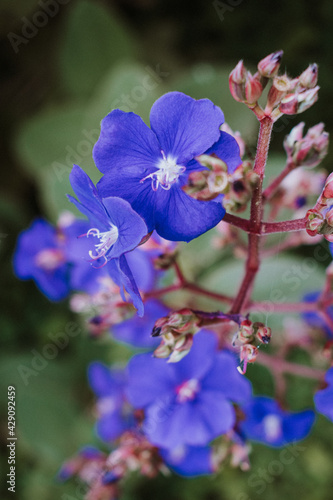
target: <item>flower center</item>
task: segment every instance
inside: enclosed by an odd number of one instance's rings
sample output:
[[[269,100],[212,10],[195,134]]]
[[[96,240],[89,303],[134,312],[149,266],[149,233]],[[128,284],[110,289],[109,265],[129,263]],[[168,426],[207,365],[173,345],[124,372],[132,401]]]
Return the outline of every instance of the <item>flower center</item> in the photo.
[[[104,265],[107,261],[106,254],[115,243],[117,240],[119,235],[118,228],[112,224],[109,231],[101,232],[96,228],[91,228],[86,234],[87,237],[91,236],[99,238],[99,243],[95,244],[95,253],[91,250],[89,251],[89,255],[93,261],[103,258],[105,259]]]
[[[181,403],[183,403],[190,400],[193,400],[200,389],[199,381],[196,379],[191,379],[186,381],[176,388],[177,397],[177,401]]]
[[[279,417],[275,415],[267,415],[263,420],[263,422],[264,432],[268,441],[272,442],[279,438],[281,434],[282,431],[281,426],[281,421]]]
[[[162,152],[163,158],[160,159],[157,165],[158,170],[147,176],[140,181],[142,184],[146,179],[151,178],[151,183],[153,191],[157,191],[157,190],[160,185],[163,190],[169,190],[174,183],[178,181],[179,175],[183,173],[186,169],[186,167],[178,165],[177,166],[176,159],[170,156],[166,157],[163,151]]]
[[[48,248],[50,249],[45,249],[38,252],[35,258],[36,265],[46,271],[53,271],[62,265],[65,261],[64,255],[62,250],[54,248]]]

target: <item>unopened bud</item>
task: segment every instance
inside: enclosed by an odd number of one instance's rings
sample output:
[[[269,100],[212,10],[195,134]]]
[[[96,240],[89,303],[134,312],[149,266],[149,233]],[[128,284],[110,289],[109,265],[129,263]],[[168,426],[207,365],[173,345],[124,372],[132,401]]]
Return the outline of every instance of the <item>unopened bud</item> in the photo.
[[[241,322],[239,330],[236,335],[236,339],[243,344],[245,344],[251,342],[254,338],[253,323],[249,320],[245,320]]]
[[[287,93],[290,89],[290,79],[285,75],[280,76],[275,76],[273,80],[272,85],[268,93],[267,102],[267,106],[266,111],[272,110],[275,107],[280,103],[282,99]]]
[[[252,76],[252,75],[248,70],[245,86],[245,94],[246,100],[248,104],[253,104],[257,103],[258,100],[262,94],[263,90],[263,87],[259,80]]]
[[[155,350],[153,354],[155,356],[153,357],[164,359],[169,357],[172,352],[172,349],[167,345],[163,342],[155,349]]]
[[[333,208],[332,208],[326,213],[325,218],[325,220],[330,227],[333,227]]]
[[[300,75],[299,80],[299,84],[303,87],[307,89],[311,89],[315,87],[317,85],[318,77],[318,68],[317,64],[313,63],[315,64],[310,64],[308,68]]]
[[[259,341],[263,343],[263,344],[267,344],[270,342],[272,333],[270,328],[259,322],[255,322],[253,326],[255,333],[255,334]]]
[[[242,59],[236,66],[229,76],[229,85],[230,91],[233,97],[236,101],[243,102],[246,100],[245,89],[246,73],[246,69],[244,65]]]
[[[303,137],[303,131],[305,124],[304,122],[300,122],[299,124],[292,128],[292,129],[289,133],[285,138],[283,144],[285,150],[288,156],[291,156],[294,151],[295,147],[295,143],[301,141]]]
[[[314,236],[318,234],[319,230],[323,227],[324,223],[324,218],[322,214],[316,210],[314,209],[309,209],[306,215],[306,229],[307,233],[311,236]]]
[[[246,344],[240,347],[240,358],[241,364],[242,365],[237,368],[238,370],[241,374],[245,374],[246,373],[247,365],[248,363],[252,363],[256,360],[258,353],[258,348],[251,344]]]
[[[188,334],[177,341],[171,354],[167,362],[170,363],[174,363],[179,361],[189,353],[192,347],[193,343],[193,336],[192,334]]]
[[[331,173],[326,180],[322,196],[327,199],[333,199],[333,173]]]
[[[301,113],[310,108],[318,99],[318,95],[319,87],[317,86],[312,89],[309,89],[299,93],[297,91],[292,94],[288,94],[283,98],[279,107],[280,112],[288,115],[297,114]]]
[[[283,51],[281,50],[273,53],[267,56],[258,63],[258,70],[261,75],[262,76],[266,78],[270,78],[274,77],[277,73],[279,69],[281,61],[283,55]]]

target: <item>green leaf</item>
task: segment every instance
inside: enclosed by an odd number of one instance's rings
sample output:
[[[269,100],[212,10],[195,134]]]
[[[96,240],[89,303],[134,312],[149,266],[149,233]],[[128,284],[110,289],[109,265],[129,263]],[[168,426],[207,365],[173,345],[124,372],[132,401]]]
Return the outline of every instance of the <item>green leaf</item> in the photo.
[[[63,38],[63,42],[59,56],[59,61],[61,76],[66,87],[74,96],[88,96],[109,68],[121,60],[127,60],[133,57],[133,44],[125,28],[121,24],[114,14],[110,15],[109,11],[100,4],[83,0],[74,5],[69,15]]]
[[[90,128],[83,125],[85,121],[85,109],[78,105],[64,105],[55,109],[51,108],[25,122],[19,131],[15,141],[17,152],[23,165],[35,178],[40,190],[40,195],[48,216],[55,220],[61,210],[71,210],[78,213],[66,198],[66,193],[72,193],[69,181],[69,174],[74,163],[81,165],[96,183],[100,175],[92,160],[92,148],[99,135],[99,128]]]

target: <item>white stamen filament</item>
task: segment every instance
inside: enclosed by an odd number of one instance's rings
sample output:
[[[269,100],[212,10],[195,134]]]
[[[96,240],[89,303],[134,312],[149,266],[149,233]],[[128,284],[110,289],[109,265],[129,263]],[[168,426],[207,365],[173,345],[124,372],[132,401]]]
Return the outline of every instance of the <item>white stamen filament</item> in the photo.
[[[140,181],[141,183],[149,178],[153,179],[151,183],[153,191],[157,191],[157,190],[160,185],[163,190],[169,190],[174,183],[178,181],[179,175],[183,173],[187,168],[183,166],[177,165],[176,161],[177,160],[169,156],[167,158],[162,150],[163,158],[159,160],[157,166],[158,170],[150,174],[144,178]]]
[[[89,255],[93,261],[103,257],[107,260],[105,256],[110,249],[116,242],[118,238],[119,234],[117,226],[111,225],[110,231],[101,232],[96,228],[90,228],[86,235],[88,237],[91,235],[98,238],[101,241],[95,245],[96,253],[94,254],[92,250],[89,251]]]

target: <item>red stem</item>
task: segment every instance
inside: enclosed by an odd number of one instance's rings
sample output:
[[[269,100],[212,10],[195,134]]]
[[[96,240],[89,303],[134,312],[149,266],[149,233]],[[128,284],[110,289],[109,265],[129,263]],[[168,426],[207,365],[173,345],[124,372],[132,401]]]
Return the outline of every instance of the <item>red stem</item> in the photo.
[[[294,163],[292,161],[288,161],[288,162],[285,167],[281,172],[268,186],[263,192],[263,198],[264,202],[268,200],[272,197],[279,186],[284,179],[295,167]]]
[[[249,250],[245,275],[231,308],[230,313],[235,314],[240,313],[248,297],[253,286],[254,280],[260,266],[259,249],[259,236],[261,228],[262,214],[262,186],[267,158],[273,123],[269,116],[265,116],[260,122],[260,126],[257,150],[254,167],[254,171],[259,175],[259,181],[253,192],[251,204],[251,214],[250,221],[254,234],[249,233]]]

